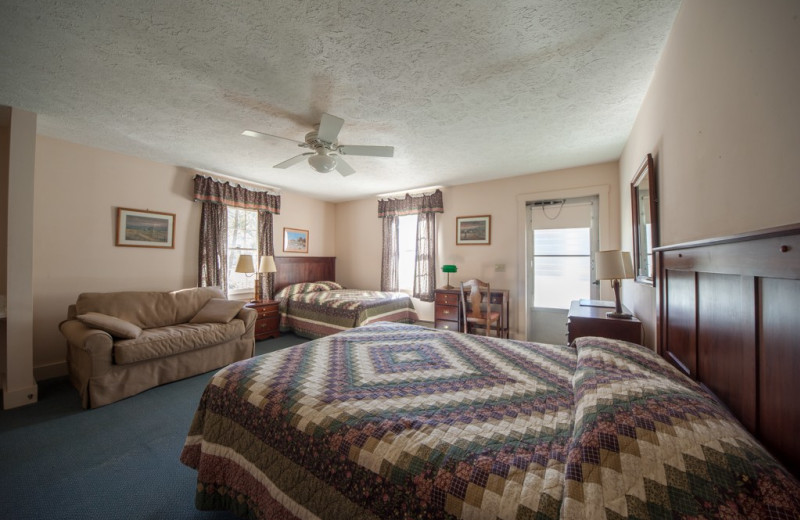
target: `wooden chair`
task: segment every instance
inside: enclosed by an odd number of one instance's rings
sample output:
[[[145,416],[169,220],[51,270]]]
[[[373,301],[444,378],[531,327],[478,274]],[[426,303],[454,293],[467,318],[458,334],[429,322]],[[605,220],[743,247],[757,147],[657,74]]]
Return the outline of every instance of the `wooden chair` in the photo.
[[[460,294],[462,318],[464,326],[464,332],[470,334],[477,328],[483,328],[487,337],[493,325],[497,336],[500,337],[501,321],[501,312],[496,312],[491,310],[490,296],[490,285],[477,279],[473,279],[460,284]],[[470,306],[469,311],[467,304],[469,300]],[[470,292],[467,296],[467,290]]]

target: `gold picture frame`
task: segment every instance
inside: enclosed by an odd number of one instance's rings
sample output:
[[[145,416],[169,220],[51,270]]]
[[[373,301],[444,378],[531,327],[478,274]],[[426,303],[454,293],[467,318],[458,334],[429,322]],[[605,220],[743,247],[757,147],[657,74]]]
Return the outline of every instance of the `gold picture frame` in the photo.
[[[117,207],[116,246],[133,247],[160,248],[174,249],[175,221],[176,215],[172,213]]]
[[[308,253],[308,247],[309,231],[300,229],[288,228],[283,228],[283,252],[300,253]]]
[[[491,215],[480,215],[478,216],[464,216],[456,218],[456,245],[491,245]]]

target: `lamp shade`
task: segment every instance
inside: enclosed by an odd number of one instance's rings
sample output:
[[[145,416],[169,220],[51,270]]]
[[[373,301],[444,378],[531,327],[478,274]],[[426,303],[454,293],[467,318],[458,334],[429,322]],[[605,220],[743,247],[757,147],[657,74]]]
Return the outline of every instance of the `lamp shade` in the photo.
[[[457,272],[457,266],[455,265],[442,265],[442,272],[447,273],[453,273]]]
[[[258,273],[272,273],[277,272],[276,265],[273,256],[270,255],[266,256],[260,256],[260,263]]]
[[[613,250],[609,251],[600,251],[595,254],[595,272],[597,280],[615,280],[633,278],[634,274],[630,253],[626,251]]]
[[[253,256],[248,254],[244,254],[239,256],[235,270],[235,272],[244,273],[252,273],[256,272],[254,267]]]

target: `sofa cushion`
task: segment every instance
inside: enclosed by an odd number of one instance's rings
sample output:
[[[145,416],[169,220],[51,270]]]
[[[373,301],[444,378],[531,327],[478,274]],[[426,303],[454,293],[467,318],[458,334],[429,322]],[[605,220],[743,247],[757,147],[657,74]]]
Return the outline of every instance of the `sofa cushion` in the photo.
[[[76,317],[78,320],[90,327],[104,331],[117,338],[133,339],[138,337],[142,332],[141,328],[131,323],[116,317],[94,312],[90,312]]]
[[[184,352],[220,344],[241,337],[245,332],[244,322],[240,319],[234,319],[227,323],[183,324],[142,330],[142,335],[134,339],[118,340],[114,345],[114,362],[119,365],[127,364],[164,357]]]
[[[229,300],[221,298],[211,298],[188,323],[227,323],[233,319],[245,305],[245,301],[235,300]]]
[[[81,293],[76,303],[76,311],[78,315],[90,312],[97,312],[122,319],[144,329],[160,327],[188,322],[205,304],[210,298],[225,298],[222,290],[217,287],[201,287],[168,292],[127,291],[104,293]]]

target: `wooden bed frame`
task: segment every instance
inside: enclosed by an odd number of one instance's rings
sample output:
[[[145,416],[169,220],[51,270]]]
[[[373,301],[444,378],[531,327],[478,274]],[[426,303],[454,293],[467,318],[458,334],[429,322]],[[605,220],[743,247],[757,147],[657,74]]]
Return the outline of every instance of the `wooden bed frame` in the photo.
[[[683,372],[712,391],[763,444],[795,475],[800,474],[800,325],[800,223],[746,234],[656,248],[658,324],[658,352]]]
[[[335,257],[283,257],[275,256],[276,267],[274,292],[276,293],[286,286],[296,283],[322,281],[335,281]]]

